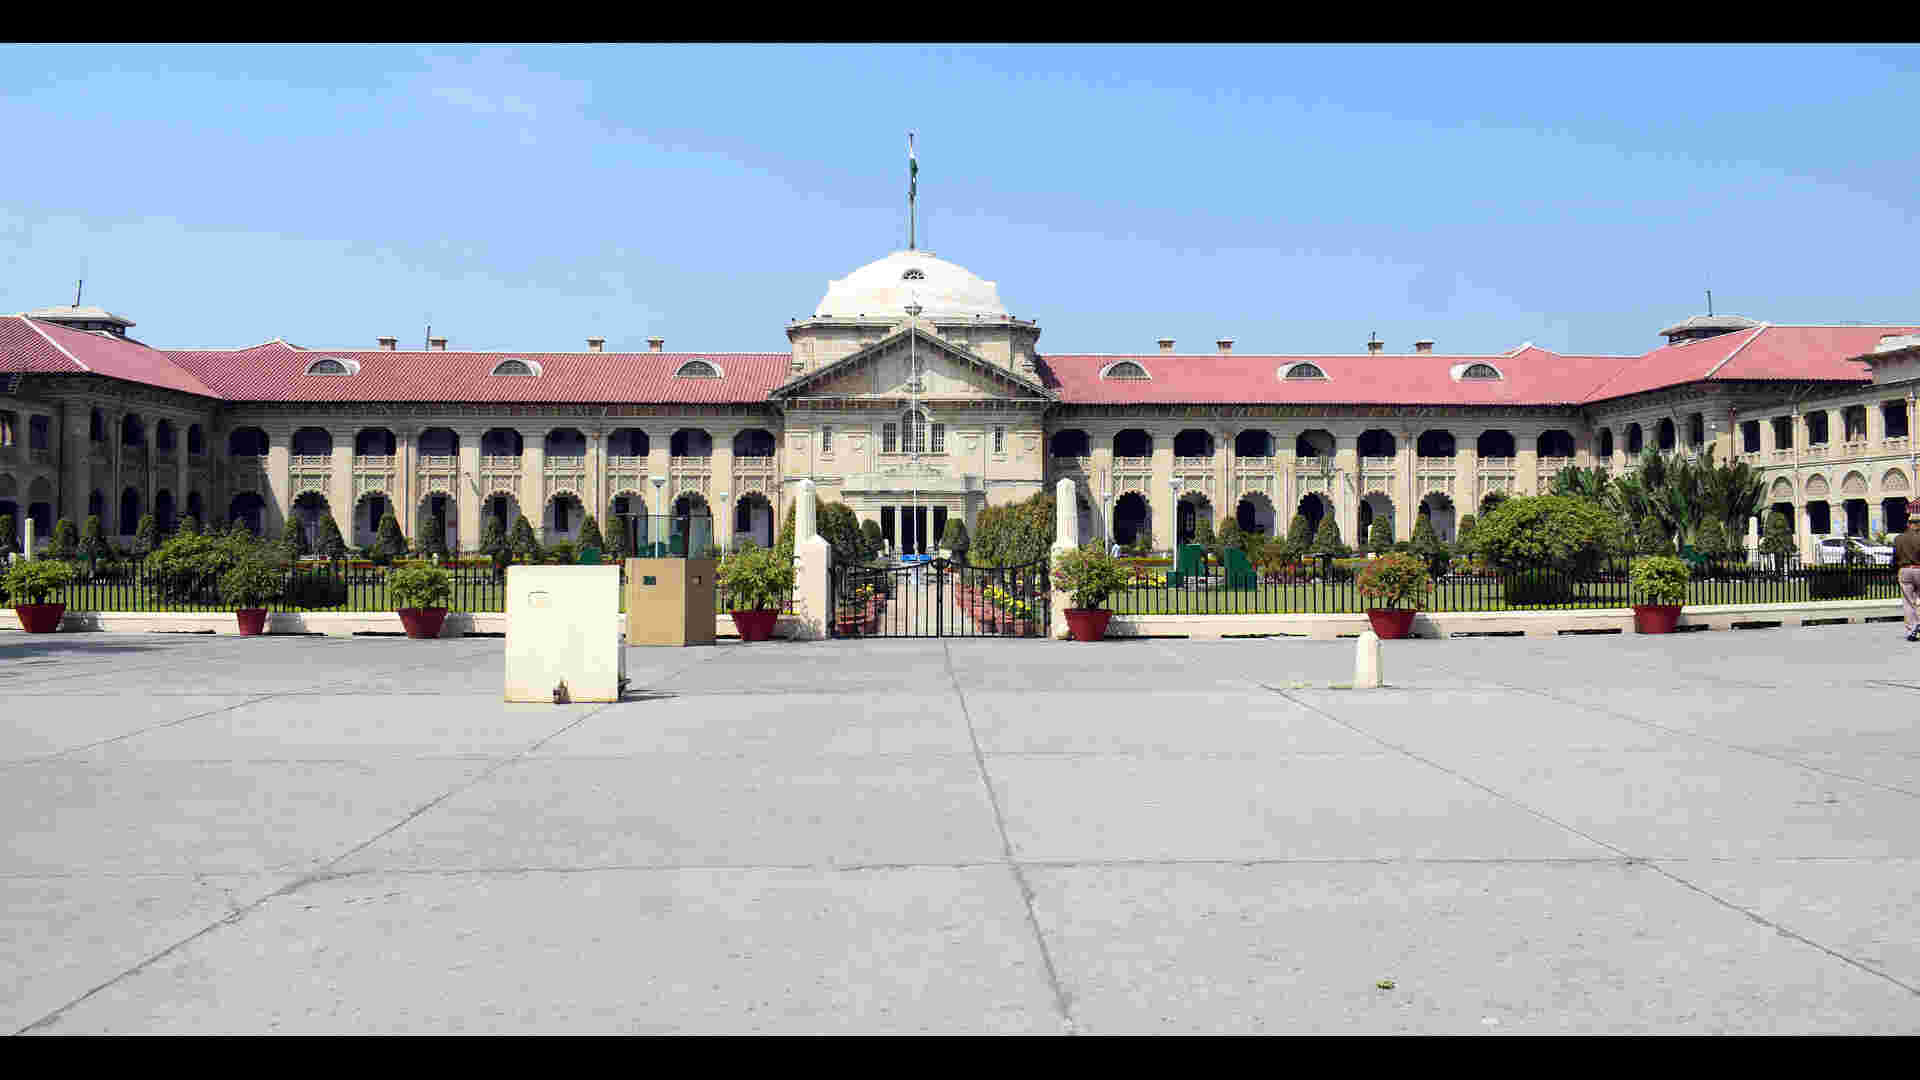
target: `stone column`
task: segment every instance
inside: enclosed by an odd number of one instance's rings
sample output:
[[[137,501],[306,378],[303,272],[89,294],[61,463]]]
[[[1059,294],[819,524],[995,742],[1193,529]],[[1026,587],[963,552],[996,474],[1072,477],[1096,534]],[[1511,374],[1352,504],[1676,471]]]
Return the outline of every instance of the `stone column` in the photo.
[[[610,500],[607,490],[605,463],[608,431],[603,427],[595,427],[587,432],[587,490],[582,492],[585,513],[592,515],[600,525],[604,537],[608,527],[608,513],[610,509]]]
[[[1095,515],[1099,522],[1094,535],[1106,547],[1110,548],[1112,543],[1112,503],[1104,497],[1113,484],[1113,458],[1111,433],[1101,442],[1093,431],[1089,430],[1089,439],[1094,440],[1089,447],[1090,453],[1088,480],[1090,495],[1095,505]]]
[[[546,463],[545,437],[546,432],[544,428],[536,432],[520,429],[522,442],[520,500],[521,507],[540,542],[544,545],[552,542],[545,533],[546,485],[545,467]]]
[[[796,485],[796,549],[795,553],[796,585],[795,606],[797,623],[795,637],[804,640],[817,640],[827,637],[832,617],[832,604],[830,570],[831,548],[825,539],[817,535],[817,517],[815,505],[815,487],[813,481],[804,479]]]
[[[1056,507],[1056,539],[1051,549],[1051,556],[1056,560],[1064,553],[1078,547],[1081,542],[1078,530],[1077,497],[1074,481],[1062,478],[1055,485]],[[1063,640],[1071,635],[1065,614],[1070,602],[1063,589],[1054,588],[1049,590],[1050,621],[1051,637]]]
[[[336,524],[343,526],[343,537],[351,545],[350,532],[354,493],[354,435],[350,434],[344,442],[336,438],[332,450],[329,482],[327,496],[329,505],[328,509]]]
[[[90,446],[87,434],[89,411],[86,407],[65,401],[59,408],[60,444],[63,448],[61,482],[56,511],[59,516],[70,518],[77,529],[84,525],[87,503],[91,488],[91,467],[88,461]]]
[[[1538,432],[1531,439],[1517,438],[1515,472],[1512,482],[1511,494],[1534,494],[1539,484]]]
[[[707,494],[708,505],[714,516],[713,527],[713,543],[725,549],[731,548],[732,519],[730,513],[731,503],[739,496],[739,487],[734,481],[733,433],[727,432],[714,440],[710,482]],[[810,449],[817,450],[817,430],[809,440]],[[724,505],[717,495],[722,491],[729,493],[729,498]]]
[[[647,481],[645,485],[646,514],[657,519],[670,513],[673,497],[669,488],[656,489],[649,479],[654,476],[670,477],[671,462],[670,443],[673,428],[648,429],[649,447]],[[650,524],[649,537],[658,535],[659,529]],[[783,516],[776,520],[776,538],[779,530],[779,522],[785,520]]]
[[[266,466],[266,492],[262,493],[265,498],[267,512],[263,516],[263,531],[266,536],[277,538],[287,516],[291,511],[291,497],[289,477],[291,428],[277,428],[268,431],[269,442]]]
[[[1177,542],[1177,511],[1171,485],[1173,470],[1173,432],[1164,434],[1155,431],[1152,459],[1153,469],[1149,497],[1152,510],[1152,536],[1155,549],[1171,550]]]
[[[175,489],[175,525],[187,515],[187,502],[191,489],[191,467],[192,457],[189,451],[187,434],[191,427],[191,422],[179,426],[175,434],[177,485]]]
[[[1402,429],[1397,435],[1395,466],[1396,540],[1410,541],[1418,519],[1418,494],[1416,480],[1416,435],[1408,429]]]
[[[1277,533],[1284,537],[1290,528],[1292,520],[1298,511],[1301,495],[1298,490],[1296,434],[1290,435],[1275,432],[1274,437],[1275,441],[1273,462],[1278,475],[1276,486],[1279,502],[1275,509]]]
[[[470,431],[455,431],[459,440],[456,458],[455,500],[456,532],[461,546],[468,550],[477,550],[483,530],[484,500],[491,492],[480,488],[480,433],[485,429],[474,429]],[[510,520],[506,523],[509,529],[514,523]]]
[[[1455,440],[1456,455],[1455,498],[1456,529],[1461,518],[1469,514],[1478,516],[1479,488],[1477,438]]]
[[[1357,550],[1365,545],[1365,537],[1360,535],[1359,518],[1359,505],[1364,496],[1356,437],[1344,437],[1334,434],[1336,476],[1331,494],[1334,501],[1334,510],[1342,538],[1347,544]]]

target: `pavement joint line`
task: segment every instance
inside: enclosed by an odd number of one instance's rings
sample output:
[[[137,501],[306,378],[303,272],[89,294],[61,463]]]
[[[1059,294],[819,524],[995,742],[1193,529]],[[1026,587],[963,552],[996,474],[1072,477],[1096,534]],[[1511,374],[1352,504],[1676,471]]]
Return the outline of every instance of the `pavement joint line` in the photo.
[[[1617,845],[1594,836],[1516,798],[1403,747],[1396,747],[1409,757],[1441,771],[1596,844],[1614,851],[1674,883],[1783,936],[1802,943],[1862,972],[1878,977],[1920,997],[1920,987],[1826,945],[1734,902],[1682,877],[1662,864],[1669,861],[1633,855]],[[1391,747],[1395,744],[1305,701],[1297,703],[1366,737]],[[1543,692],[1540,696],[1561,700]]]
[[[1056,963],[1039,921],[1035,905],[1035,893],[1016,854],[1005,820],[1004,814],[987,765],[963,690],[953,666],[951,650],[942,638],[941,648],[946,670],[967,727],[977,770],[1002,843],[1004,860],[1020,893],[1029,929],[1041,957],[1044,971],[1064,1033],[1070,1036],[1078,1033],[1078,1025],[1073,1015],[1071,998],[1061,981]]]
[[[588,712],[573,716],[568,722],[513,754],[502,758],[492,766],[453,786],[367,839],[286,883],[145,958],[18,1030],[15,1034],[28,1034],[56,1023],[67,1013],[120,982],[137,975],[196,941],[225,927],[237,924],[272,900],[292,895],[312,883],[326,880],[331,868],[377,843],[453,797],[489,779],[518,760],[619,703],[610,701]],[[670,678],[699,664],[702,660],[697,659],[663,678]],[[631,692],[643,692],[648,686]]]
[[[294,695],[299,691],[274,691],[247,697],[243,700],[129,732],[47,754],[0,762],[0,769],[50,763],[67,756],[101,748],[122,741],[280,697]],[[391,671],[402,671],[417,665],[411,663],[378,670],[372,674],[382,674]],[[308,691],[336,684],[344,679],[301,688]],[[236,696],[214,693],[200,694],[183,694],[178,696]]]

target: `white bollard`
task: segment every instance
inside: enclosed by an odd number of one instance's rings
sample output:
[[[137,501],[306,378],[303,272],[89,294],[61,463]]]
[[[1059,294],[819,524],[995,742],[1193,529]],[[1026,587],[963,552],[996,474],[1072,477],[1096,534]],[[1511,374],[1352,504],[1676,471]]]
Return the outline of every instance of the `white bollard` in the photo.
[[[1064,478],[1056,483],[1056,539],[1051,549],[1051,555],[1056,559],[1063,553],[1079,546],[1078,523],[1078,498],[1076,486],[1072,480]],[[1052,637],[1063,640],[1071,635],[1065,614],[1069,598],[1060,589],[1049,589],[1050,622]]]
[[[35,546],[36,540],[34,519],[29,516],[24,519],[24,546],[23,551],[26,557],[30,559],[35,556]]]
[[[1379,688],[1383,681],[1382,651],[1379,636],[1369,628],[1358,636],[1356,647],[1355,671],[1352,685],[1354,689],[1368,689]]]

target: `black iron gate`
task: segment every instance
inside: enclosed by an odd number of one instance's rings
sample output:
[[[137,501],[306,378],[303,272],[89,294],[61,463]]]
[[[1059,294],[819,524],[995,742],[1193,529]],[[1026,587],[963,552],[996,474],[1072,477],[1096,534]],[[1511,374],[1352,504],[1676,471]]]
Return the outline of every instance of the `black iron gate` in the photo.
[[[1049,629],[1048,564],[1045,559],[1017,567],[995,568],[965,566],[942,558],[925,562],[885,568],[835,566],[832,572],[833,609],[832,634],[836,637],[1046,637]]]

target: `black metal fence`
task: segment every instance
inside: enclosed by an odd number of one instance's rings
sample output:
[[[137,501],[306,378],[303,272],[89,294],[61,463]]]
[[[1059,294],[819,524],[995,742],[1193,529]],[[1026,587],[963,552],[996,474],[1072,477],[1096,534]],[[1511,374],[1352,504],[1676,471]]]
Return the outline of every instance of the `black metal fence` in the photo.
[[[835,637],[1045,637],[1050,619],[1048,561],[1044,559],[1016,567],[972,567],[942,558],[898,566],[861,566],[836,563],[830,573],[833,613],[830,631]]]
[[[74,582],[49,599],[65,603],[70,611],[97,612],[216,612],[233,610],[220,596],[217,576],[169,577],[152,573],[144,562],[127,561],[95,564],[76,563]],[[388,595],[387,576],[392,570],[363,562],[304,560],[288,569],[284,589],[267,607],[273,611],[391,611],[397,608]],[[490,565],[444,566],[451,578],[450,612],[504,612],[505,575]]]
[[[1109,600],[1117,614],[1174,615],[1361,612],[1380,603],[1359,593],[1356,577],[1365,563],[1352,560],[1319,560],[1235,576],[1213,563],[1200,573],[1178,574],[1156,569],[1137,573],[1135,585]],[[1628,562],[1618,560],[1578,574],[1549,569],[1504,571],[1481,567],[1443,568],[1422,606],[1429,611],[1541,610],[1625,607],[1645,601],[1631,588]],[[1785,603],[1823,600],[1896,598],[1900,594],[1891,565],[1808,565],[1791,558],[1777,563],[1703,563],[1694,567],[1685,603],[1689,605]]]

